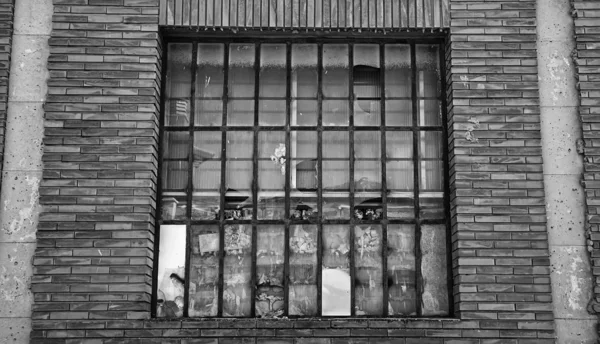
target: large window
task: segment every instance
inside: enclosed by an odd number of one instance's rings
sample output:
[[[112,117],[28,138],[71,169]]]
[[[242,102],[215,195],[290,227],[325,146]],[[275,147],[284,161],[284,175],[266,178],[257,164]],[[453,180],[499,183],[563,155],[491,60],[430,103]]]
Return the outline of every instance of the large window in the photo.
[[[175,42],[168,44],[163,110],[158,255],[155,287],[156,317],[303,317],[326,316],[425,317],[449,315],[446,156],[440,45],[411,42],[348,42],[316,40],[304,41],[230,41]]]

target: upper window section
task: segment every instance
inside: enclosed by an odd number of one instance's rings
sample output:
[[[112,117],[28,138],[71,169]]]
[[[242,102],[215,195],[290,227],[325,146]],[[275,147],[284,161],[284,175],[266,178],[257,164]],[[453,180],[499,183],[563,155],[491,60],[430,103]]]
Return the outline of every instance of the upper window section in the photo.
[[[449,277],[447,261],[447,177],[440,45],[435,44],[370,42],[345,43],[315,40],[306,42],[280,41],[251,42],[238,40],[233,42],[169,43],[162,133],[159,247],[156,288],[156,315],[160,317],[303,317],[326,316],[426,317],[449,315]]]

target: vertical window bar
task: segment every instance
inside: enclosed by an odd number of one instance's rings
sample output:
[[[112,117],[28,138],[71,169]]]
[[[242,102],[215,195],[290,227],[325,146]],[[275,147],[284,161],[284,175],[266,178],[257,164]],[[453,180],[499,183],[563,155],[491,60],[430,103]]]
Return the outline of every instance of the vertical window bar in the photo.
[[[445,218],[447,245],[447,284],[449,311],[449,315],[454,314],[453,289],[452,258],[451,218],[450,213],[450,197],[449,174],[449,144],[443,144],[443,153],[444,191]],[[440,95],[442,106],[442,137],[448,141],[447,113],[446,90],[446,78],[445,59],[446,52],[444,44],[440,44],[440,57],[439,55],[441,86]]]
[[[350,223],[349,227],[350,235],[350,247],[349,254],[350,268],[351,310],[351,315],[355,316],[355,278],[354,245],[355,238],[354,237],[354,197],[355,193],[354,170],[355,159],[354,158],[354,112],[353,108],[354,102],[354,77],[353,73],[354,67],[354,58],[353,54],[354,44],[350,44],[348,50],[349,58],[348,62],[349,68],[349,165],[349,193]]]
[[[421,259],[420,240],[421,234],[420,229],[421,221],[420,216],[419,187],[419,171],[420,167],[419,158],[419,135],[420,131],[418,125],[418,110],[417,106],[418,102],[417,83],[416,56],[416,47],[414,43],[411,43],[411,64],[412,84],[411,95],[412,93],[413,131],[413,173],[414,185],[414,212],[416,221],[415,226],[415,273],[417,301],[417,316],[422,315],[421,304],[422,297],[421,284]]]
[[[254,111],[253,142],[253,176],[251,189],[252,189],[253,212],[252,217],[252,258],[251,287],[251,309],[250,311],[251,317],[255,317],[256,276],[257,248],[257,236],[258,226],[256,225],[258,204],[258,157],[259,135],[258,124],[260,87],[259,89],[260,71],[261,44],[259,43],[255,45],[255,58],[254,65],[255,71],[254,84]],[[261,26],[262,24],[262,0],[261,2]]]
[[[221,140],[221,165],[220,198],[219,229],[219,269],[218,292],[218,316],[222,316],[223,312],[224,269],[224,254],[225,256],[224,245],[225,240],[224,233],[224,221],[226,185],[226,178],[227,144],[226,146],[227,134],[226,128],[227,122],[228,100],[229,56],[229,49],[230,45],[226,42],[224,49],[224,62],[223,95],[223,111],[222,115]]]
[[[385,44],[380,44],[380,106],[381,120],[380,124],[381,136],[381,171],[382,175],[381,179],[382,221],[382,251],[382,276],[383,302],[383,315],[388,316],[388,292],[387,269],[387,222],[387,192],[387,180],[386,157],[386,139],[385,102],[384,98],[385,92]]]
[[[289,41],[286,45],[286,103],[286,140],[285,185],[284,230],[284,278],[283,282],[284,290],[284,315],[289,315],[289,280],[290,267],[289,256],[290,254],[289,249],[290,235],[289,237],[290,220],[290,200],[291,188],[290,184],[291,166],[291,140],[290,136],[291,131],[290,127],[291,109],[291,67],[292,45]]]
[[[399,25],[399,29],[403,28],[402,27],[402,8],[403,10],[402,0],[398,0],[398,13]]]
[[[323,229],[322,223],[323,219],[322,202],[322,194],[323,190],[322,185],[322,120],[322,102],[323,98],[322,85],[322,78],[323,66],[322,62],[323,56],[323,44],[318,44],[317,49],[318,58],[317,59],[317,202],[318,220],[317,243],[317,269],[321,269],[321,271],[316,272],[317,282],[317,314],[322,315],[322,237]]]
[[[194,124],[195,104],[194,100],[195,96],[195,86],[196,80],[198,45],[197,43],[193,43],[192,47],[191,70],[192,76],[191,80],[190,103],[190,115],[188,131],[188,171],[186,210],[186,247],[185,268],[184,276],[186,282],[184,289],[184,303],[183,316],[188,317],[189,293],[190,267],[191,228],[192,207],[193,197],[193,165],[194,133]]]

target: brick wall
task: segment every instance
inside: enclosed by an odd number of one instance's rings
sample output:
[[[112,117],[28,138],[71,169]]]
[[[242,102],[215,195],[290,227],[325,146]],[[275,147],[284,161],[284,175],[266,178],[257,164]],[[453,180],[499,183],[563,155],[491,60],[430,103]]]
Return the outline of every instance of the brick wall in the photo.
[[[343,343],[495,343],[499,337],[507,343],[551,343],[553,336],[548,254],[543,195],[535,37],[535,0],[492,1],[452,1],[447,67],[452,207],[452,225],[455,319],[436,320],[252,320],[150,320],[150,304],[158,126],[161,42],[158,30],[158,0],[55,0],[54,30],[50,42],[50,93],[46,106],[45,167],[41,201],[46,209],[40,220],[33,286],[35,297],[33,342],[79,343],[85,337],[91,342],[190,343],[222,344],[231,343],[337,344]]]
[[[8,83],[10,67],[10,59],[12,39],[14,6],[14,0],[0,0],[0,167],[3,164],[5,127],[7,114],[8,90]]]
[[[579,112],[583,130],[584,146],[582,150],[584,157],[584,185],[586,193],[586,216],[586,232],[589,236],[588,249],[591,254],[592,272],[595,278],[594,287],[594,299],[588,308],[595,313],[600,313],[600,180],[598,164],[600,160],[600,140],[597,132],[600,128],[598,121],[598,114],[600,114],[600,78],[598,74],[600,63],[600,2],[594,1],[573,0],[572,4],[574,8],[576,44],[576,49],[573,53],[575,58],[579,80],[580,102]]]

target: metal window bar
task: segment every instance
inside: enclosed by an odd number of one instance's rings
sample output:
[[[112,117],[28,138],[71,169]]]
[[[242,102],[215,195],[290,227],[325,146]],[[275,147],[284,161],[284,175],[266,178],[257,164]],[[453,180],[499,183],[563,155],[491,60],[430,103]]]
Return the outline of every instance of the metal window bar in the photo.
[[[293,44],[286,40],[286,74],[287,78],[286,99],[286,126],[259,126],[259,99],[264,99],[259,94],[260,66],[260,42],[255,43],[254,79],[254,122],[252,126],[228,126],[227,119],[229,91],[229,43],[224,43],[223,69],[222,122],[221,127],[201,127],[195,125],[195,101],[202,98],[196,97],[196,78],[198,63],[198,42],[194,42],[192,50],[192,81],[190,98],[191,110],[188,127],[165,126],[165,116],[161,117],[162,128],[161,137],[170,132],[188,131],[189,139],[186,219],[182,221],[160,219],[157,224],[185,224],[187,229],[186,260],[186,281],[190,275],[190,261],[192,236],[191,225],[219,224],[219,238],[218,317],[223,316],[224,264],[224,226],[235,223],[224,219],[226,185],[227,135],[228,131],[250,130],[254,133],[252,195],[252,220],[239,222],[252,224],[252,299],[251,316],[255,316],[256,255],[258,224],[279,224],[283,226],[285,241],[284,285],[285,289],[285,314],[289,314],[289,225],[308,223],[290,219],[290,183],[288,175],[291,168],[290,149],[286,150],[285,216],[283,220],[257,220],[258,194],[258,130],[285,130],[286,146],[290,148],[291,116],[291,53]],[[438,219],[420,219],[419,182],[420,161],[427,160],[420,158],[420,131],[441,131],[445,138],[447,134],[445,126],[418,126],[417,104],[419,99],[417,91],[416,46],[414,41],[410,42],[412,115],[412,126],[390,127],[386,125],[385,111],[386,99],[397,99],[385,96],[385,43],[379,43],[380,57],[380,93],[381,121],[379,126],[367,126],[355,127],[353,114],[354,94],[353,73],[349,72],[349,96],[345,98],[349,103],[349,127],[324,127],[322,118],[323,106],[323,45],[326,41],[318,41],[317,78],[317,126],[293,127],[298,131],[315,131],[317,135],[317,161],[318,175],[322,177],[322,163],[323,131],[345,131],[349,133],[349,169],[350,176],[349,191],[350,219],[332,220],[317,219],[317,253],[322,250],[322,225],[327,224],[343,224],[348,226],[352,247],[354,242],[354,227],[365,222],[354,218],[354,135],[354,131],[377,130],[381,133],[381,152],[383,218],[372,223],[381,224],[383,240],[383,252],[387,244],[387,224],[413,224],[415,228],[415,279],[417,286],[417,316],[423,315],[420,306],[421,295],[420,228],[421,224],[443,224],[449,227],[449,196],[447,191],[449,187],[448,168],[444,167],[444,195],[445,217]],[[214,130],[221,131],[221,165],[219,206],[221,210],[216,220],[192,220],[194,134]],[[387,219],[386,148],[385,133],[394,131],[413,132],[413,147],[414,219]],[[387,302],[388,294],[386,257],[382,255],[384,316],[388,316]],[[323,213],[323,178],[317,178],[317,207],[319,215]],[[322,314],[322,281],[320,271],[317,275],[317,302],[318,314]],[[354,281],[355,264],[352,249],[349,254],[351,281]],[[189,305],[189,287],[184,290],[184,316],[187,316]],[[351,314],[355,316],[355,302],[354,283],[351,283]],[[349,71],[353,68],[353,43],[348,45],[349,61]],[[436,98],[442,102],[442,119],[445,124],[445,100],[443,92]],[[440,68],[443,72],[444,50],[440,43]],[[444,166],[448,165],[448,151],[445,145],[443,155]],[[158,197],[158,216],[161,217],[162,197]],[[322,267],[322,254],[317,255],[317,266]],[[171,191],[159,185],[162,194],[167,194]],[[451,262],[449,261],[448,280],[451,284]],[[445,82],[442,71],[440,83],[444,88]],[[156,241],[157,249],[160,235],[168,235],[160,232]],[[165,113],[164,99],[160,109]],[[157,285],[153,297],[155,307]],[[450,296],[453,291],[448,287]],[[162,167],[162,157],[159,163]]]

